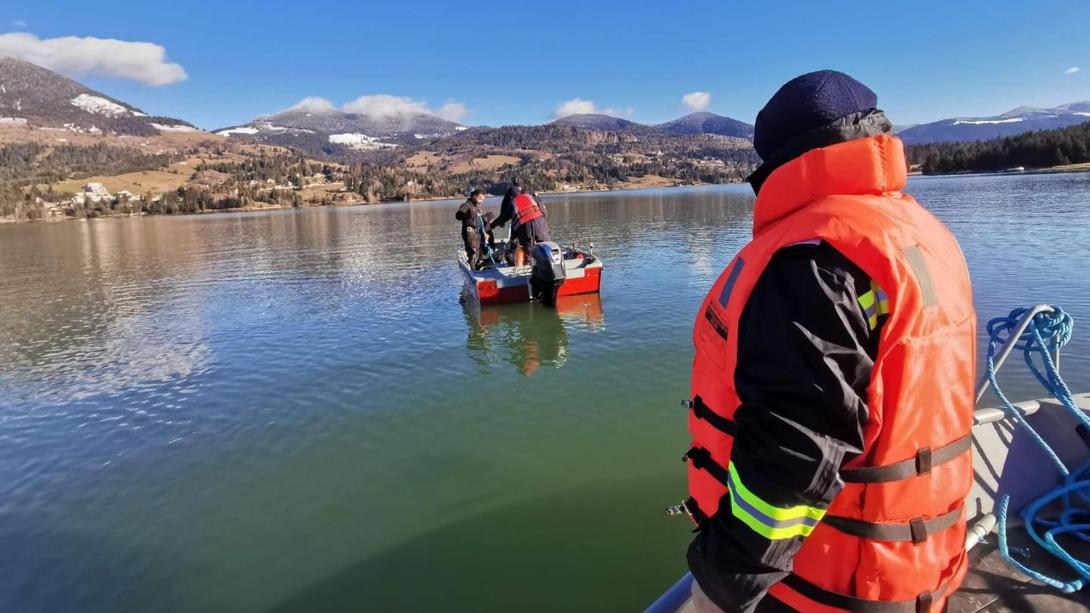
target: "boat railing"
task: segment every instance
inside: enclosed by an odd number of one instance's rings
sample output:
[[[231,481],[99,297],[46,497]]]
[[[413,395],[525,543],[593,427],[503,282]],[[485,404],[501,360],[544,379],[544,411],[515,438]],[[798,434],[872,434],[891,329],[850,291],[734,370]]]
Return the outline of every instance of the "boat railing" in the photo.
[[[1045,304],[1038,304],[1025,312],[999,351],[994,361],[994,372],[997,376],[1007,360],[1034,319],[1038,314],[1054,312],[1053,306]],[[995,529],[997,522],[997,517],[994,511],[981,514],[971,525],[966,532],[966,550],[970,551]],[[1003,408],[979,408],[974,411],[974,426],[996,423],[1012,418]],[[1034,400],[1014,403],[1014,407],[1027,417],[1041,409],[1041,402]],[[978,403],[991,386],[991,379],[984,374],[977,385],[975,399]],[[1060,348],[1058,343],[1053,351],[1053,359],[1058,371],[1060,364]]]
[[[1016,346],[1019,340],[1035,317],[1041,313],[1054,313],[1053,307],[1046,304],[1039,304],[1027,310],[1018,323],[1015,329],[1001,349],[995,361],[994,371],[997,375]],[[985,375],[981,379],[977,387],[975,401],[979,402],[990,387],[990,379]],[[1060,365],[1059,345],[1054,350],[1053,359],[1058,370]],[[975,424],[988,423],[990,422],[973,420]],[[997,421],[997,419],[990,419],[990,421]]]

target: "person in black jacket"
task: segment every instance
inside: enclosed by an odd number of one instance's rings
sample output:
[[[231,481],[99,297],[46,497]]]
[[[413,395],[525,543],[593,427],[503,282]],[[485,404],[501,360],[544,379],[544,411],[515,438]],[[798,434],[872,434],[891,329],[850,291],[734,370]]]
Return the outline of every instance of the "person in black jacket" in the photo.
[[[887,315],[871,318],[859,301],[872,287],[871,280],[860,268],[827,243],[814,239],[778,251],[763,270],[746,303],[739,321],[735,384],[741,403],[734,415],[737,428],[730,461],[741,467],[751,467],[745,482],[766,499],[804,499],[827,506],[844,485],[835,473],[864,450],[864,427],[868,418],[867,391],[878,350],[878,341]],[[759,538],[727,514],[718,513],[704,524],[689,548],[687,558],[693,577],[693,603],[700,613],[791,610],[765,594],[788,575],[803,539],[779,541]],[[756,193],[768,176],[780,166],[813,149],[890,131],[891,125],[880,112],[867,114],[850,125],[801,126],[797,117],[840,116],[839,110],[811,108],[822,103],[821,88],[844,87],[832,97],[856,104],[875,95],[858,82],[829,79],[825,73],[815,73],[815,80],[778,93],[757,118],[754,145],[764,163],[749,180]]]
[[[467,199],[458,209],[455,214],[455,219],[461,222],[461,234],[470,266],[474,269],[479,268],[483,261],[482,248],[482,241],[487,239],[481,235],[485,231],[481,207],[486,198],[487,194],[483,189],[475,189]]]
[[[516,218],[516,210],[514,202],[515,198],[522,193],[522,189],[517,180],[511,183],[501,202],[499,214],[490,224],[490,229],[494,230],[495,228],[502,227],[508,222]]]

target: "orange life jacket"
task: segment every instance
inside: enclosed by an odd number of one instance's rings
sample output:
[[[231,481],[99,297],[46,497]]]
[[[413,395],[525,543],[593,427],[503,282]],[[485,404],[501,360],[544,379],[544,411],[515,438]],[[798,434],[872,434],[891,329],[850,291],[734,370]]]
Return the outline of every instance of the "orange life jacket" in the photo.
[[[514,201],[516,209],[516,215],[517,225],[521,226],[537,218],[543,217],[543,213],[536,201],[532,197],[527,194],[519,194]]]
[[[845,485],[820,520],[800,516],[792,521],[811,523],[801,534],[809,534],[795,558],[793,574],[769,591],[779,601],[805,612],[856,610],[891,612],[938,611],[966,574],[964,501],[973,482],[970,452],[975,364],[975,316],[968,273],[962,253],[948,229],[902,190],[907,180],[903,145],[895,136],[879,135],[813,150],[775,170],[762,187],[754,210],[754,236],[723,272],[700,307],[694,330],[695,352],[689,425],[694,444],[689,459],[690,507],[697,519],[713,515],[728,488],[734,414],[740,403],[734,384],[739,320],[751,291],[772,256],[784,246],[817,239],[828,243],[855,264],[885,292],[889,304],[867,393],[868,415],[863,453],[840,470]]]

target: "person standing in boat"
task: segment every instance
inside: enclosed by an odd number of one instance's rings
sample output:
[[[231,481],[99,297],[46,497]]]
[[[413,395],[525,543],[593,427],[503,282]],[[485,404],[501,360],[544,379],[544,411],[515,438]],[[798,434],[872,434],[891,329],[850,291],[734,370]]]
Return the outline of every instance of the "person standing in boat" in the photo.
[[[501,205],[500,214],[491,224],[490,228],[502,227],[507,221],[511,221],[511,239],[517,243],[515,255],[515,266],[523,266],[530,248],[536,243],[551,240],[549,226],[545,218],[544,209],[533,196],[524,192],[516,179],[509,188]]]
[[[482,241],[487,239],[481,235],[485,230],[481,206],[486,199],[487,193],[481,189],[475,189],[455,213],[455,219],[461,222],[461,233],[467,256],[470,265],[474,270],[478,269],[483,262]]]
[[[940,611],[966,573],[964,500],[972,483],[971,440],[975,362],[975,319],[969,275],[960,248],[948,229],[904,191],[907,171],[904,150],[871,89],[844,73],[825,70],[800,76],[781,87],[756,117],[754,147],[764,162],[749,178],[756,195],[752,239],[725,269],[699,308],[695,328],[689,423],[693,446],[687,453],[690,497],[678,508],[689,512],[699,530],[686,555],[693,578],[693,601],[698,611]]]

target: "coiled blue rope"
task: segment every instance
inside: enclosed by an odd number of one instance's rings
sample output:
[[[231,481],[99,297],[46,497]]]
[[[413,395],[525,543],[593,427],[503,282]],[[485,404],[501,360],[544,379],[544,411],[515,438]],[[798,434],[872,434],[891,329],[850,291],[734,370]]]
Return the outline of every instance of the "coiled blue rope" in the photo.
[[[998,517],[999,548],[1002,556],[1015,569],[1034,579],[1068,593],[1080,590],[1090,578],[1090,563],[1076,559],[1056,540],[1059,535],[1069,535],[1090,543],[1090,460],[1071,471],[1043,438],[1028,422],[1022,412],[1006,396],[997,382],[995,360],[997,352],[1005,345],[1028,310],[1016,309],[1007,316],[993,319],[987,325],[989,340],[986,366],[988,380],[1008,416],[1029,433],[1051,459],[1063,477],[1062,483],[1028,504],[1021,514],[1030,537],[1041,547],[1063,561],[1079,575],[1077,579],[1066,581],[1051,577],[1029,567],[1011,556],[1008,543],[1006,521],[1010,496],[1004,496],[999,504]],[[1077,421],[1090,431],[1090,419],[1076,405],[1069,389],[1061,377],[1052,356],[1054,351],[1070,342],[1073,330],[1073,318],[1061,309],[1054,307],[1052,312],[1037,313],[1014,347],[1022,350],[1027,365],[1046,391],[1073,415]],[[1040,512],[1054,503],[1059,505],[1058,520],[1047,520],[1039,516]]]

